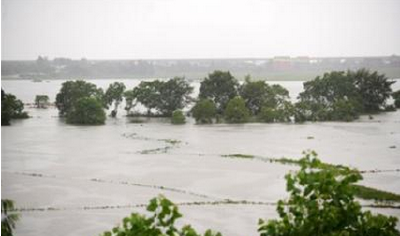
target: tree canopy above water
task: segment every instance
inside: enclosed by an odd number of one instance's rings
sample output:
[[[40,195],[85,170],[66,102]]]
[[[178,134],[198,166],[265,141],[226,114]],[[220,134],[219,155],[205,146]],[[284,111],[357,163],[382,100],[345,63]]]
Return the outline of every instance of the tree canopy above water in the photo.
[[[126,111],[127,109],[128,113],[138,102],[147,108],[147,114],[149,115],[153,112],[158,113],[163,116],[171,116],[174,111],[182,109],[188,104],[192,101],[190,95],[194,89],[190,85],[184,78],[180,77],[176,77],[167,81],[154,80],[156,81],[143,81],[136,87],[131,90],[125,91],[125,96],[127,103]]]
[[[73,108],[76,102],[80,99],[86,97],[93,97],[101,101],[102,101],[104,93],[102,89],[97,87],[95,84],[81,80],[74,81],[67,81],[63,83],[61,88],[59,92],[56,96],[56,106],[59,110],[60,116],[66,116]]]
[[[229,71],[226,72],[217,70],[212,73],[208,75],[208,77],[203,80],[200,85],[200,89],[199,98],[202,99],[210,99],[215,103],[218,113],[222,114],[226,107],[229,101],[233,98],[238,95],[238,90],[239,84],[237,80],[231,75]]]
[[[2,88],[1,93],[1,104],[2,102],[1,109],[1,120],[2,126],[6,125],[10,125],[11,118],[12,119],[21,119],[30,117],[26,114],[28,113],[24,112],[24,105],[22,101],[16,98],[17,97],[12,94],[6,94]]]

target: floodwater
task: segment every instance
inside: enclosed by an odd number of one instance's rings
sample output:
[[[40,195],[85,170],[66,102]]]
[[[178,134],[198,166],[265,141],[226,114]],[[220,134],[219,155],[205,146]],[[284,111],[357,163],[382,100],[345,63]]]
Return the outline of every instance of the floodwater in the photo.
[[[57,109],[28,109],[31,119],[14,121],[11,126],[2,128],[2,199],[7,198],[15,200],[17,207],[29,210],[21,212],[21,218],[16,227],[15,235],[98,235],[114,226],[133,211],[144,212],[144,208],[136,205],[147,203],[152,197],[163,194],[178,204],[199,201],[218,201],[223,199],[261,201],[267,205],[194,205],[180,206],[180,210],[184,215],[181,224],[189,223],[200,231],[210,228],[217,230],[228,236],[257,235],[257,223],[259,218],[270,219],[277,217],[275,206],[269,204],[286,197],[284,175],[297,167],[257,160],[225,158],[220,155],[233,154],[250,154],[265,157],[278,157],[300,158],[303,150],[315,150],[324,162],[348,165],[364,170],[391,170],[400,168],[400,111],[378,114],[371,120],[366,116],[352,123],[332,122],[297,124],[234,124],[195,125],[192,119],[183,126],[174,126],[164,119],[144,119],[142,123],[133,123],[124,116],[124,110],[120,110],[116,119],[109,118],[104,126],[79,126],[67,125],[57,115]],[[34,83],[30,81],[2,81],[2,88],[28,103],[32,103],[36,94],[48,94],[53,101],[63,81]],[[365,175],[362,184],[384,190],[400,193],[400,172],[383,172]],[[288,88],[293,99],[302,89],[302,82],[279,82]],[[372,211],[400,217],[400,209],[372,209]],[[91,80],[105,89],[113,80]],[[129,89],[140,82],[138,80],[123,80]],[[394,89],[400,89],[400,82],[396,82]]]

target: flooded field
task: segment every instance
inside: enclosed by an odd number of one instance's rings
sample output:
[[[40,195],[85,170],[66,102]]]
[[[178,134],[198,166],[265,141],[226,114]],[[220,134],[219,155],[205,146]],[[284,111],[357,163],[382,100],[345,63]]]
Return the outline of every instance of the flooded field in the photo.
[[[144,119],[144,123],[132,123],[121,108],[117,119],[108,118],[106,125],[89,127],[68,125],[58,117],[58,112],[55,108],[41,109],[28,108],[31,119],[14,121],[10,127],[2,127],[2,197],[15,200],[17,207],[29,210],[21,212],[21,219],[17,222],[16,235],[97,235],[113,227],[132,211],[145,211],[139,204],[146,204],[150,198],[162,193],[178,204],[229,199],[233,200],[262,201],[262,205],[247,204],[225,205],[184,205],[179,207],[184,216],[182,223],[190,223],[201,231],[207,228],[216,229],[229,236],[256,235],[258,218],[270,219],[277,216],[273,203],[286,196],[284,175],[291,170],[295,170],[296,166],[262,162],[256,159],[223,158],[228,154],[246,154],[276,158],[300,158],[303,150],[315,150],[324,162],[348,165],[363,170],[391,170],[400,168],[400,111],[378,114],[372,119],[362,117],[354,122],[330,122],[295,124],[261,124],[257,123],[236,125],[230,124],[195,125],[193,119],[183,126],[174,126],[164,119]],[[53,101],[63,81],[34,83],[30,81],[2,81],[2,89],[15,95],[26,103],[32,103],[36,94],[46,94]],[[400,193],[400,172],[364,173],[363,185]],[[302,82],[278,82],[289,90],[293,100],[302,89]],[[400,209],[372,209],[372,211],[400,217]],[[91,80],[103,89],[113,80]],[[121,80],[130,88],[138,84],[139,80]],[[399,81],[392,87],[397,90],[400,86]]]

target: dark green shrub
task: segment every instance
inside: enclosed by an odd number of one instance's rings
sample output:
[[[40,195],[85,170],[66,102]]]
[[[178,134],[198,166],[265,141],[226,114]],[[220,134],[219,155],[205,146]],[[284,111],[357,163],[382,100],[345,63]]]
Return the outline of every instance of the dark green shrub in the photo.
[[[225,121],[229,122],[230,123],[242,123],[247,122],[250,116],[250,112],[245,105],[245,101],[240,97],[238,96],[230,100],[225,110],[224,115]]]
[[[1,104],[2,102],[1,110],[1,114],[2,126],[5,125],[10,125],[10,120],[13,119],[22,119],[29,118],[27,112],[24,112],[24,105],[21,100],[17,99],[14,95],[10,94],[6,94],[2,89],[1,92]]]
[[[35,104],[36,108],[47,108],[47,107],[49,103],[49,97],[46,95],[36,95],[35,100]]]
[[[215,118],[217,113],[215,103],[212,101],[208,99],[200,99],[195,105],[192,109],[192,114],[198,124],[199,123],[205,124],[208,123],[212,123],[213,118]]]
[[[210,74],[201,83],[200,88],[199,99],[209,99],[214,102],[217,109],[217,114],[223,114],[224,110],[225,110],[228,103],[231,99],[238,95],[238,90],[239,84],[237,80],[231,75],[229,71],[219,71],[217,70]]]
[[[75,104],[79,99],[87,97],[92,97],[96,98],[102,102],[104,94],[102,88],[98,89],[96,85],[92,83],[81,80],[77,80],[75,81],[67,81],[63,83],[61,88],[59,92],[56,96],[56,106],[59,110],[60,116],[66,116],[74,108]]]
[[[186,123],[186,119],[185,116],[181,110],[177,110],[172,113],[171,122],[173,124],[184,124]]]
[[[100,125],[105,123],[106,115],[101,102],[97,99],[92,97],[85,97],[78,100],[74,105],[72,109],[68,112],[67,117],[67,123],[71,124],[94,125]]]

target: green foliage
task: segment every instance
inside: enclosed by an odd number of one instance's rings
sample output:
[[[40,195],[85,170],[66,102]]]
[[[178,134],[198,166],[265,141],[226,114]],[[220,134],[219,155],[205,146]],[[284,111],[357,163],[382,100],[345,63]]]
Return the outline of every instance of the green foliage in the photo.
[[[396,108],[400,108],[400,90],[397,91],[392,93],[392,96],[395,101],[394,102],[394,106],[395,104]]]
[[[200,84],[200,88],[199,99],[209,99],[214,102],[217,109],[217,114],[222,114],[226,107],[229,101],[238,95],[238,88],[239,84],[235,78],[231,75],[229,71],[226,72],[222,71],[215,71],[207,76]]]
[[[35,104],[37,108],[46,108],[49,103],[49,97],[46,95],[36,95],[35,100]]]
[[[289,94],[288,90],[281,86],[276,84],[270,86],[264,81],[250,81],[250,77],[247,77],[245,82],[240,89],[240,93],[244,100],[245,100],[246,106],[251,112],[251,114],[257,116],[260,121],[269,123],[272,122],[286,122],[291,121],[291,116],[292,118],[294,110],[293,106],[289,100]]]
[[[258,119],[264,122],[270,123],[273,122],[290,122],[292,117],[294,113],[294,108],[292,104],[288,101],[284,101],[278,106],[273,107],[267,106],[263,106],[258,116]]]
[[[394,104],[396,108],[400,108],[400,98],[399,98],[395,100]]]
[[[178,210],[178,207],[164,196],[161,195],[156,198],[151,199],[147,209],[149,216],[136,213],[132,213],[129,217],[124,218],[121,225],[113,228],[111,231],[104,232],[101,236],[174,236],[178,235],[183,236],[201,236],[190,225],[186,225],[179,229],[175,224],[177,220],[183,216]],[[219,233],[215,233],[208,229],[203,236],[223,236]]]
[[[330,118],[329,119],[341,121],[351,121],[357,119],[359,115],[359,110],[357,107],[357,102],[353,100],[339,99],[333,103],[332,108],[332,113]]]
[[[251,111],[252,115],[256,115],[260,112],[263,105],[264,104],[265,104],[269,94],[268,93],[270,88],[268,84],[264,81],[252,81],[251,82],[250,77],[247,77],[245,82],[240,88],[240,95],[245,101],[246,107]]]
[[[267,123],[271,123],[275,121],[276,113],[275,109],[265,106],[263,106],[258,116],[259,120],[260,120]]]
[[[252,159],[256,156],[253,155],[243,154],[229,154],[225,155],[220,155],[223,157],[238,158]]]
[[[73,109],[68,112],[67,117],[67,123],[71,124],[94,125],[99,125],[105,123],[106,116],[101,102],[97,98],[91,97],[83,97],[78,100],[74,105]]]
[[[172,116],[173,111],[181,109],[191,102],[190,94],[192,93],[193,89],[187,81],[184,78],[176,77],[165,82],[157,80],[153,81],[143,81],[136,87],[133,90],[125,92],[124,96],[126,97],[127,105],[125,109],[129,112],[136,104],[138,102],[140,103],[148,109],[147,114],[150,115],[153,109],[157,112],[164,116]]]
[[[224,115],[225,120],[230,123],[242,123],[247,122],[250,116],[250,112],[245,105],[245,101],[239,96],[237,96],[230,100],[225,110]]]
[[[126,105],[124,109],[125,109],[128,115],[130,115],[131,111],[137,104],[136,95],[136,90],[135,92],[133,88],[132,90],[129,90],[125,91],[123,95],[125,99]]]
[[[119,104],[121,103],[123,99],[123,95],[126,88],[126,86],[121,82],[115,82],[111,84],[110,84],[104,95],[104,101],[106,108],[107,108],[113,104],[114,102],[114,108],[111,113],[112,118],[113,117],[116,117],[118,109]]]
[[[182,111],[181,110],[177,110],[172,113],[171,122],[173,124],[184,124],[186,123],[185,119],[186,119]]]
[[[75,104],[79,99],[87,97],[92,97],[96,98],[101,102],[103,98],[103,90],[97,88],[95,84],[81,80],[77,80],[75,81],[67,81],[63,83],[59,93],[56,96],[56,105],[59,110],[60,116],[66,116],[70,111],[74,109]]]
[[[368,200],[385,201],[400,201],[400,195],[398,194],[393,193],[380,190],[373,188],[360,185],[353,185],[355,194],[357,197]]]
[[[387,77],[383,74],[378,74],[377,70],[371,73],[371,72],[365,69],[361,69],[354,72],[350,71],[347,73],[349,78],[352,80],[355,85],[357,91],[361,97],[363,112],[376,112],[381,110],[385,105],[386,100],[391,96],[392,91],[391,86],[395,81],[389,81]]]
[[[161,84],[160,93],[161,98],[161,102],[158,107],[158,108],[162,115],[171,116],[173,111],[178,110],[183,108],[192,101],[190,95],[193,91],[193,86],[192,88],[188,82],[184,78],[176,77]]]
[[[358,118],[359,114],[380,111],[386,107],[385,103],[391,94],[391,86],[392,82],[387,79],[385,75],[381,75],[376,72],[371,73],[367,70],[361,69],[357,71],[339,72],[336,71],[324,74],[322,78],[318,76],[316,79],[304,83],[304,91],[299,96],[300,101],[295,106],[295,121],[300,122],[308,120],[313,121],[324,121],[331,120],[350,121]]]
[[[1,109],[1,113],[2,119],[1,117],[2,123],[1,121],[2,125],[10,125],[10,120],[13,119],[20,119],[29,118],[28,114],[27,113],[23,111],[24,107],[24,105],[21,100],[17,99],[14,95],[5,93],[4,90],[1,90],[1,102],[2,104]]]
[[[371,235],[394,236],[400,233],[395,229],[397,220],[395,217],[388,217],[379,214],[375,216],[368,211],[363,212],[359,203],[354,200],[354,189],[353,184],[362,179],[360,172],[346,168],[337,169],[333,168],[326,168],[317,158],[316,152],[305,153],[305,158],[300,160],[301,169],[296,173],[286,174],[287,190],[290,194],[289,200],[285,201],[279,200],[277,210],[280,220],[259,221],[259,231],[262,236],[282,236],[315,235],[327,236],[328,235],[336,236],[343,235],[349,236],[366,235]]]
[[[14,203],[12,200],[6,199],[1,199],[1,235],[4,236],[12,236],[13,234],[13,229],[15,229],[15,224],[18,219],[19,219],[19,215],[16,213],[11,213],[9,212],[14,210]]]
[[[192,114],[195,119],[197,123],[212,123],[212,119],[215,118],[216,114],[216,108],[215,104],[212,100],[208,99],[200,99],[195,105],[192,109]]]

